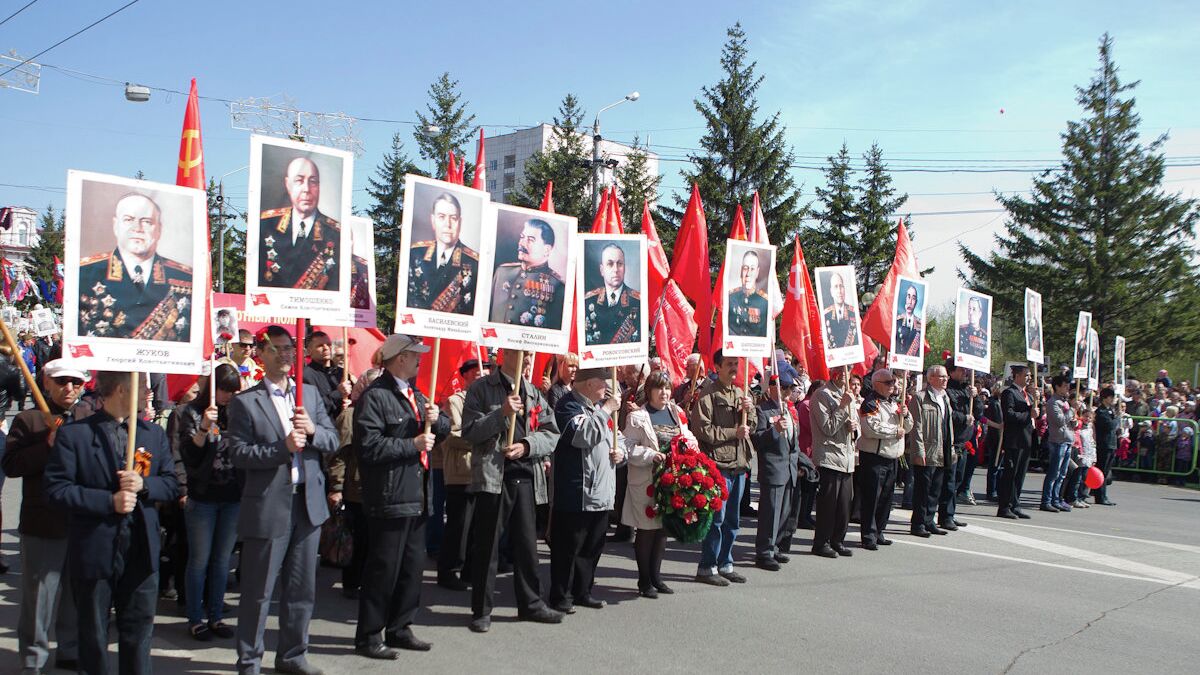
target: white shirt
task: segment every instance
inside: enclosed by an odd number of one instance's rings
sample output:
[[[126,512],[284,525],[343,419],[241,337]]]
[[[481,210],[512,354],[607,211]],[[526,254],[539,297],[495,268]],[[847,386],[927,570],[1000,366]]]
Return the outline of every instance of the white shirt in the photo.
[[[435,248],[435,263],[439,268],[450,261],[449,259],[453,251],[453,247],[445,247],[442,243],[438,242]]]
[[[152,255],[145,261],[138,263],[132,263],[126,259],[121,255],[122,261],[126,268],[126,272],[130,279],[134,279],[136,274],[135,268],[141,268],[142,283],[150,283],[151,272],[157,255]]]
[[[942,412],[944,418],[949,416],[949,405],[948,396],[945,389],[936,389],[931,387],[930,390],[941,408]]]
[[[306,236],[310,232],[314,222],[316,213],[315,212],[306,218],[297,218],[292,229],[292,244],[295,245],[298,239],[302,236]]]
[[[263,379],[266,387],[271,396],[271,400],[284,431],[285,436],[290,435],[294,428],[292,421],[295,405],[295,381],[289,378],[287,382],[287,391],[282,389],[269,380]],[[304,469],[300,453],[291,453],[291,481],[294,486],[304,482]]]

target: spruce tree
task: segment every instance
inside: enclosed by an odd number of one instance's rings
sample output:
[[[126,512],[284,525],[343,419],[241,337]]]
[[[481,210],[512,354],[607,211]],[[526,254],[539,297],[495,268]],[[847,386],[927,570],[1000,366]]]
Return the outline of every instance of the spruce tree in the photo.
[[[652,212],[656,211],[656,203],[659,186],[662,180],[661,175],[649,173],[648,158],[644,149],[638,147],[639,139],[635,137],[631,149],[624,157],[620,157],[615,176],[621,207],[622,219],[626,232],[639,232],[643,210],[643,204],[648,201]],[[668,251],[674,240],[674,230],[671,230],[670,242],[661,236]]]
[[[246,252],[246,237],[244,225],[239,229],[234,224],[242,214],[232,207],[227,200],[224,211],[224,292],[239,294],[244,293],[246,272],[245,266]],[[207,189],[207,198],[211,248],[210,251],[213,287],[213,291],[220,291],[220,251],[221,221],[222,215],[220,206],[218,186],[211,177]]]
[[[694,105],[705,121],[707,131],[700,141],[702,151],[688,155],[692,165],[681,172],[686,185],[697,184],[704,202],[708,226],[711,267],[714,273],[724,256],[725,242],[738,204],[747,210],[751,206],[754,192],[758,190],[771,244],[782,245],[798,228],[806,210],[791,172],[794,155],[784,138],[786,131],[777,112],[761,120],[756,95],[765,78],[755,73],[757,63],[750,60],[745,32],[738,23],[729,29],[721,58],[723,78],[714,85],[703,87]],[[681,219],[689,198],[689,190],[676,194],[677,209],[668,212],[677,223]],[[777,270],[784,275],[791,261],[789,256],[778,255]]]
[[[810,269],[823,266],[858,264],[854,256],[858,229],[858,217],[857,208],[860,197],[861,187],[853,182],[852,170],[847,146],[844,142],[837,155],[827,157],[828,166],[824,169],[825,185],[816,187],[816,210],[813,215],[817,223],[801,233],[801,243],[804,248],[807,263]]]
[[[64,212],[57,210],[49,204],[40,216],[38,225],[39,239],[37,244],[31,248],[25,263],[27,273],[35,284],[39,281],[51,282],[56,277],[55,260],[56,256],[61,260],[64,254]],[[26,297],[27,303],[21,303],[30,307],[39,300],[32,294]],[[48,307],[54,305],[53,298],[44,298],[40,302]]]
[[[400,252],[401,232],[404,204],[404,178],[407,173],[421,174],[419,170],[406,154],[400,134],[396,132],[393,136],[391,147],[375,170],[375,176],[369,178],[366,190],[373,203],[366,213],[374,222],[374,238],[376,261],[377,299],[377,318],[380,329],[389,333],[394,325],[398,259]]]
[[[863,156],[865,164],[863,177],[859,182],[859,198],[856,206],[858,230],[858,237],[855,263],[860,293],[874,292],[887,275],[894,257],[896,242],[896,219],[888,214],[896,214],[908,199],[906,194],[897,195],[892,179],[882,158],[882,150],[876,142]]]
[[[463,159],[469,151],[473,160],[475,144],[471,142],[477,134],[477,128],[474,124],[475,116],[467,113],[467,102],[462,100],[462,95],[458,90],[459,80],[451,80],[449,72],[444,72],[428,89],[429,100],[425,112],[415,111],[419,124],[413,133],[421,159],[434,162],[434,178],[445,179],[449,152],[453,150],[457,158]],[[474,170],[473,164],[468,163],[464,176],[465,184],[470,185]],[[425,133],[431,126],[439,130],[434,133]]]
[[[591,202],[591,172],[587,165],[591,158],[590,139],[585,141],[582,125],[585,113],[574,94],[566,94],[553,121],[553,133],[546,149],[535,153],[525,162],[523,175],[511,200],[513,204],[535,209],[540,205],[547,181],[554,181],[554,199],[556,213],[578,217],[580,228],[590,227],[593,214]]]
[[[1194,267],[1196,223],[1200,217],[1196,202],[1163,192],[1165,134],[1143,145],[1138,129],[1140,122],[1131,93],[1138,83],[1121,83],[1112,56],[1112,41],[1106,33],[1100,40],[1098,70],[1087,87],[1076,87],[1077,101],[1084,112],[1082,120],[1069,122],[1062,137],[1063,157],[1059,168],[1034,178],[1031,197],[996,195],[1009,213],[1004,233],[997,236],[997,250],[984,256],[959,244],[970,274],[960,273],[973,287],[996,297],[994,312],[1023,316],[1023,288],[1029,286],[1043,294],[1043,329],[1050,364],[1070,361],[1078,311],[1091,311],[1107,355],[1116,334],[1127,338],[1127,362],[1131,365],[1150,362],[1197,347],[1200,342],[1200,280]]]

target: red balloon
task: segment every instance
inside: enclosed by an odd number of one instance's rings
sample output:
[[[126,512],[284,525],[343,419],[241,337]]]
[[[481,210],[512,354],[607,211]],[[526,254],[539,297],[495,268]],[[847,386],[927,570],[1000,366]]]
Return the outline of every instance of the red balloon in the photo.
[[[1085,477],[1085,484],[1090,489],[1098,489],[1105,483],[1105,477],[1102,471],[1097,467],[1094,466],[1089,468]]]

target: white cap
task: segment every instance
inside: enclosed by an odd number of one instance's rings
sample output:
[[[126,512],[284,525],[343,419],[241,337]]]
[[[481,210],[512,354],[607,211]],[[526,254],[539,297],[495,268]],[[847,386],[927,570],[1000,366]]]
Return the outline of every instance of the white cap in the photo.
[[[66,358],[60,358],[49,361],[43,368],[43,372],[48,376],[52,378],[59,377],[72,377],[80,379],[86,382],[90,380],[90,372],[79,366],[77,362]]]

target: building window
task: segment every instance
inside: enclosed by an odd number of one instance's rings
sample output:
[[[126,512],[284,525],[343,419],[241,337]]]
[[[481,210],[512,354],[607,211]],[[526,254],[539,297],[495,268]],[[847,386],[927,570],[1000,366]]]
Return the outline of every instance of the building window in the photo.
[[[487,181],[488,191],[495,191],[496,187],[496,179],[488,179]]]
[[[27,229],[23,224],[17,227],[17,244],[21,246],[27,245],[28,241],[27,242],[28,236]]]
[[[497,160],[493,159],[488,161],[488,167],[487,167],[489,171],[493,171],[497,170],[498,166]]]
[[[515,154],[511,155],[505,155],[504,160],[504,169],[515,169],[516,165],[516,158]]]
[[[509,174],[504,176],[504,180],[503,187],[507,190],[511,189],[515,187],[515,174]]]

